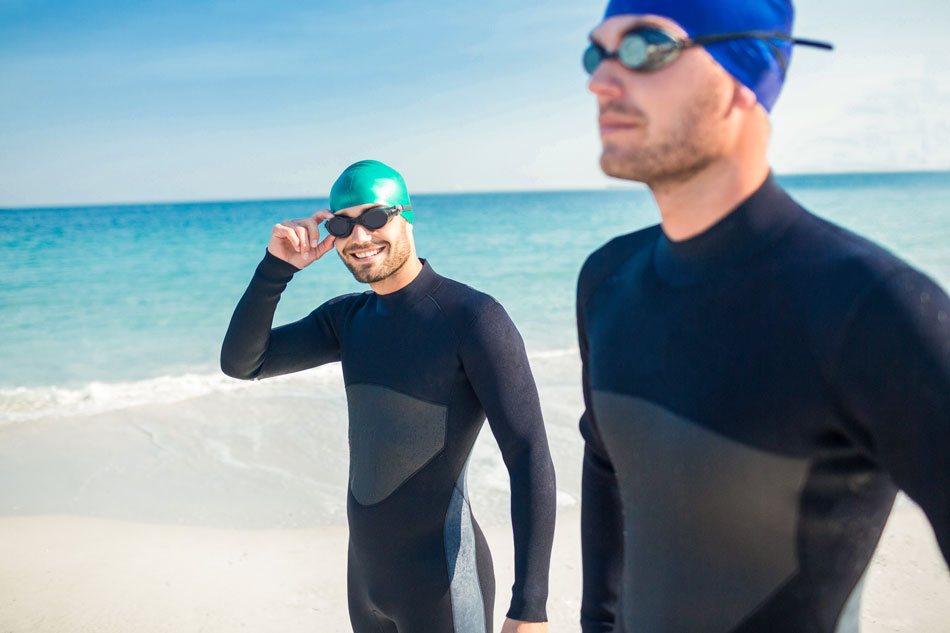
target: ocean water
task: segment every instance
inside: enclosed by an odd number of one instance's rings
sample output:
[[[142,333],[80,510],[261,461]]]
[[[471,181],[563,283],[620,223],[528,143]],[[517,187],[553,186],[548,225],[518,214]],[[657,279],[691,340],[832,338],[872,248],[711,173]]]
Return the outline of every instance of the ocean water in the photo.
[[[272,224],[326,207],[325,199],[0,210],[0,514],[56,512],[116,516],[140,520],[260,527],[342,522],[346,472],[345,404],[339,370],[336,365],[262,383],[244,383],[224,377],[217,368],[219,348],[232,310],[264,251]],[[415,195],[417,250],[441,273],[496,296],[524,335],[541,393],[559,477],[562,506],[575,504],[579,490],[580,440],[575,427],[581,406],[574,320],[574,287],[584,257],[610,238],[657,222],[657,211],[646,189],[627,188],[597,191]],[[790,193],[812,211],[881,243],[950,288],[950,172],[932,173],[797,176],[780,178]],[[276,323],[298,319],[332,296],[361,289],[332,252],[293,279],[278,308]],[[476,498],[490,518],[505,516],[507,476],[488,433],[483,433],[470,471]]]

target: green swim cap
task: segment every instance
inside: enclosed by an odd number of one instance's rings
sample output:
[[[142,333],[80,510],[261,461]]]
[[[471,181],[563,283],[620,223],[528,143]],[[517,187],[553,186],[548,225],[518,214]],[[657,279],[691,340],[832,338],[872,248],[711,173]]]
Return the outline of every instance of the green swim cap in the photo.
[[[401,205],[411,207],[411,203],[404,180],[398,172],[381,162],[373,160],[364,160],[355,163],[346,168],[333,185],[330,194],[330,210],[334,213],[342,209],[365,204],[375,203],[391,206]],[[411,208],[400,213],[408,222],[413,223],[414,215]]]

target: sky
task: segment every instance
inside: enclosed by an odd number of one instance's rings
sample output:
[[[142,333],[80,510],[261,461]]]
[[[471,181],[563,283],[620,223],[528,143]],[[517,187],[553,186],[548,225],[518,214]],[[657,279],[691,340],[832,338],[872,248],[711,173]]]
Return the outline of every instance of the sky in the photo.
[[[600,20],[605,2],[554,0],[521,4],[507,0],[457,3],[434,0],[289,1],[115,0],[0,0],[0,207],[145,202],[321,197],[346,165],[364,158],[383,160],[401,171],[414,192],[439,192],[601,188],[623,184],[600,173],[595,104],[579,61],[589,32]],[[777,173],[797,173],[950,169],[950,60],[945,39],[950,26],[950,3],[945,0],[863,1],[799,0],[795,34],[835,42],[834,53],[797,48],[782,96],[773,110],[770,160]]]

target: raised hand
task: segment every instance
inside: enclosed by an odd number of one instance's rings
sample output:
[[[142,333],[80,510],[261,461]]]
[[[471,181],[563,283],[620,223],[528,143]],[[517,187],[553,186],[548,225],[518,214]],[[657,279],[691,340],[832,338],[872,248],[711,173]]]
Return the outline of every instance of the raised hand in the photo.
[[[328,210],[324,209],[317,212],[308,218],[289,220],[274,225],[267,249],[273,255],[291,264],[299,269],[304,268],[320,258],[333,248],[335,239],[332,235],[328,235],[321,242],[319,226],[321,221],[331,218],[333,214]]]

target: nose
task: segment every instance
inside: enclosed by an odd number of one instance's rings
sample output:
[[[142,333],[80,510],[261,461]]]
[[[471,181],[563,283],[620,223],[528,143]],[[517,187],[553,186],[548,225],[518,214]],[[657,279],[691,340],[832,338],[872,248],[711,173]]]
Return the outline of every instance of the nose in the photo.
[[[588,90],[599,97],[615,98],[622,95],[622,88],[615,74],[618,70],[613,67],[619,65],[615,60],[609,59],[601,62],[592,74],[588,82]]]
[[[368,242],[371,238],[372,232],[367,229],[361,224],[357,223],[354,224],[351,236],[351,240],[357,243]]]

